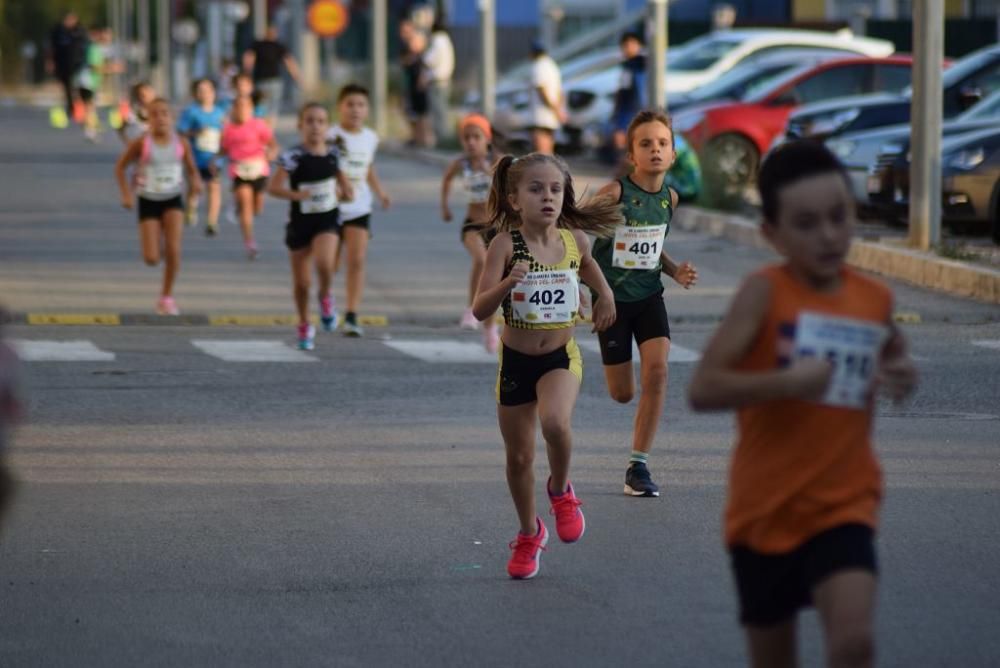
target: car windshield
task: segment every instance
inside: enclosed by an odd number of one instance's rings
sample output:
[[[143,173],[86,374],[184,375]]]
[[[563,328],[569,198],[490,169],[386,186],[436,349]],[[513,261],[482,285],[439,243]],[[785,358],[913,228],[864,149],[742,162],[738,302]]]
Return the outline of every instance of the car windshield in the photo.
[[[957,120],[964,121],[971,121],[990,120],[1000,116],[1000,90],[973,106],[957,117]]]
[[[675,57],[671,58],[668,65],[670,71],[681,72],[690,72],[706,70],[712,66],[720,59],[745,41],[741,37],[732,35],[713,35],[708,37],[699,39],[681,48]]]
[[[803,74],[814,69],[816,65],[805,65],[788,70],[783,73],[759,82],[749,88],[744,94],[743,101],[750,103],[758,103],[762,101],[775,91],[795,80]]]
[[[733,70],[713,81],[696,89],[690,93],[689,99],[693,101],[707,101],[719,99],[741,99],[753,88],[764,84],[794,66],[792,63],[744,66]]]
[[[958,61],[953,65],[944,71],[942,75],[942,86],[946,89],[956,85],[976,71],[998,57],[994,50],[989,50],[977,54],[973,54]],[[907,96],[912,95],[912,87],[907,87],[902,93]]]

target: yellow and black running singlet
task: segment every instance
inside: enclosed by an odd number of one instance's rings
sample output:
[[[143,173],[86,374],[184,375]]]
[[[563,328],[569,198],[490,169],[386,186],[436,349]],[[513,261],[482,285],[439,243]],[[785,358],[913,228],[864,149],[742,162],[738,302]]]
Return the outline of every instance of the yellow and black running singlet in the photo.
[[[580,253],[572,232],[565,229],[559,230],[565,251],[563,258],[557,263],[550,265],[539,264],[532,255],[521,233],[517,230],[511,231],[513,253],[504,273],[505,278],[517,262],[526,262],[529,266],[529,272],[525,279],[518,283],[504,299],[502,305],[505,323],[511,327],[523,329],[550,330],[575,327],[578,304]]]

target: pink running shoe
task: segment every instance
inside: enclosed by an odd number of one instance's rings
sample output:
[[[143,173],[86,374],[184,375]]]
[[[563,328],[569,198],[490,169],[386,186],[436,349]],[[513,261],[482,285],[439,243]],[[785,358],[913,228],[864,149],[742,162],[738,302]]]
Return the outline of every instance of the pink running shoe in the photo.
[[[479,328],[479,322],[474,316],[471,308],[466,308],[464,311],[459,323],[460,329],[475,330]]]
[[[567,490],[562,494],[556,497],[549,490],[549,495],[551,506],[551,514],[555,515],[557,533],[561,541],[571,543],[578,541],[585,532],[585,522],[584,515],[578,508],[583,504],[576,496],[571,485],[567,483]]]
[[[157,312],[159,315],[178,316],[180,313],[179,309],[173,297],[171,296],[162,296],[157,303]]]
[[[484,346],[489,353],[496,353],[498,348],[500,339],[495,321],[492,318],[484,322],[483,337]]]
[[[252,261],[257,259],[259,255],[258,247],[255,240],[245,241],[245,247],[248,259]]]
[[[537,575],[540,565],[540,555],[548,541],[548,531],[540,518],[536,518],[537,526],[536,536],[527,536],[519,532],[515,540],[509,544],[512,554],[507,567],[510,577],[516,579],[529,579]]]

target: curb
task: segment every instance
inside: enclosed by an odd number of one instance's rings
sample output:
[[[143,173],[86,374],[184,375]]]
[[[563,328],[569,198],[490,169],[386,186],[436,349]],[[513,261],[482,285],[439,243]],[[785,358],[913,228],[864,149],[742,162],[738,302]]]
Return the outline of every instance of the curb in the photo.
[[[166,316],[143,313],[59,313],[29,312],[27,313],[9,313],[6,321],[12,324],[21,324],[47,326],[178,326],[245,327],[295,326],[298,321],[296,316],[283,314],[185,314],[178,316]],[[381,315],[358,316],[358,324],[370,327],[387,327],[389,323],[387,316]],[[312,315],[313,324],[319,324],[318,316]]]
[[[931,253],[879,243],[854,239],[846,262],[857,268],[904,281],[922,287],[993,304],[1000,304],[1000,271],[989,268],[965,264],[939,257]],[[697,231],[757,248],[773,250],[755,222],[742,216],[712,211],[686,205],[677,211],[677,224],[686,231]]]

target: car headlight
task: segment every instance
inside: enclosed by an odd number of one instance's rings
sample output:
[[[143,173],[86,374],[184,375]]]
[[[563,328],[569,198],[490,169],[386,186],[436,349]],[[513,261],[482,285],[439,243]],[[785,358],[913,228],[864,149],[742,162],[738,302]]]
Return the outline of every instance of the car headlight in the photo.
[[[815,120],[810,124],[809,133],[813,135],[821,134],[826,135],[835,133],[857,118],[860,114],[860,109],[854,108],[841,111],[826,117],[821,117]]]
[[[701,112],[686,113],[682,112],[674,117],[672,124],[675,132],[688,132],[703,121],[705,114]]]
[[[982,147],[970,148],[972,149],[963,150],[945,158],[944,162],[951,167],[965,171],[969,171],[980,165],[985,159],[985,151]]]
[[[833,140],[826,142],[827,148],[837,156],[841,160],[846,160],[849,156],[853,154],[857,146],[857,142],[850,140]]]

